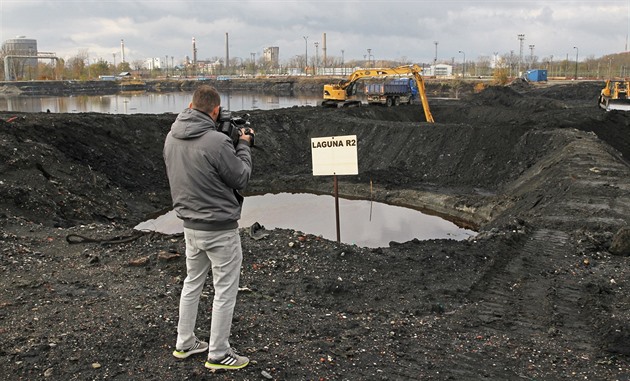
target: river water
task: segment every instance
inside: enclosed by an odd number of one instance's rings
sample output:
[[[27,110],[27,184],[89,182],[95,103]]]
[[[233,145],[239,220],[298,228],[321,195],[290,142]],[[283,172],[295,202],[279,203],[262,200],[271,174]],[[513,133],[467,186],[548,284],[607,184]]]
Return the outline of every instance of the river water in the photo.
[[[151,114],[170,113],[178,113],[189,106],[192,96],[191,92],[151,93],[136,93],[105,95],[84,95],[59,97],[55,96],[38,97],[28,96],[0,96],[0,110],[4,111],[27,112],[44,112],[48,111],[58,113],[99,112],[98,113],[124,114],[147,113]],[[317,96],[283,96],[253,92],[220,92],[223,106],[233,111],[250,110],[267,110],[297,106],[315,106],[322,100]]]

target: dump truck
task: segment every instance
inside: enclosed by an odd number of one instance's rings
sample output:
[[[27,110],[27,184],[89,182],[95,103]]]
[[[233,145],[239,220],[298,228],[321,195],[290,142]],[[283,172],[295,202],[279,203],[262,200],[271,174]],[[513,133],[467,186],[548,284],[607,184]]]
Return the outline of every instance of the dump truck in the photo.
[[[327,107],[343,107],[360,106],[361,102],[356,96],[357,81],[366,78],[379,78],[409,76],[413,77],[417,86],[419,98],[424,111],[426,121],[430,123],[434,122],[429,106],[424,84],[424,80],[421,75],[422,68],[415,64],[389,68],[369,68],[356,70],[345,80],[343,80],[336,84],[328,84],[324,85],[322,106]]]
[[[630,111],[630,82],[625,80],[607,80],[605,86],[601,91],[598,101],[600,107],[607,111],[615,110]]]
[[[418,98],[418,89],[414,79],[408,78],[401,78],[392,80],[384,81],[377,83],[368,83],[365,87],[365,91],[368,104],[377,104],[386,105],[386,107],[397,106],[402,103],[405,104],[413,104]]]

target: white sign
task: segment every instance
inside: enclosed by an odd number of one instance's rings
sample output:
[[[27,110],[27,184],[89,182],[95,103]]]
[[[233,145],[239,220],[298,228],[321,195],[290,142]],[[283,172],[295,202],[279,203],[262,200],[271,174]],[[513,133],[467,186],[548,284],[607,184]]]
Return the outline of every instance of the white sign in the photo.
[[[356,135],[348,135],[346,136],[339,136],[315,138],[311,138],[313,176],[331,175],[358,175],[357,143],[357,139]]]

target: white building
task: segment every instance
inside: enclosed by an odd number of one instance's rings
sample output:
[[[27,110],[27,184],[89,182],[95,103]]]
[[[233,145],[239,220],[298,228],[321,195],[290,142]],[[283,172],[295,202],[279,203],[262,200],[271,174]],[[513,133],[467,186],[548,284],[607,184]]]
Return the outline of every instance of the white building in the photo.
[[[143,68],[146,69],[152,70],[165,68],[166,66],[165,57],[157,57],[153,58],[150,58],[146,59],[143,65]]]
[[[451,77],[453,74],[453,66],[445,64],[438,64],[436,65],[431,65],[430,67],[424,68],[423,72],[423,76],[440,77]]]

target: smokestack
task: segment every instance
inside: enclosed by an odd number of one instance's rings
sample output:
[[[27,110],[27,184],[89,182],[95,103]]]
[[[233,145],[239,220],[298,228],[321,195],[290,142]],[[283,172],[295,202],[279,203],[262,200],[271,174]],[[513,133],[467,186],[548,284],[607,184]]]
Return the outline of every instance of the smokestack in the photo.
[[[193,59],[193,65],[197,66],[196,65],[197,61],[197,53],[196,42],[195,37],[192,37],[192,41]]]
[[[121,62],[124,63],[125,61],[125,56],[124,41],[125,40],[121,39]]]
[[[322,43],[323,59],[323,67],[326,68],[327,66],[327,56],[326,37],[326,33],[323,33]]]
[[[226,47],[225,45],[226,53],[226,62],[225,67],[226,65],[226,70],[229,69],[229,39],[227,31],[225,34],[225,41]]]

